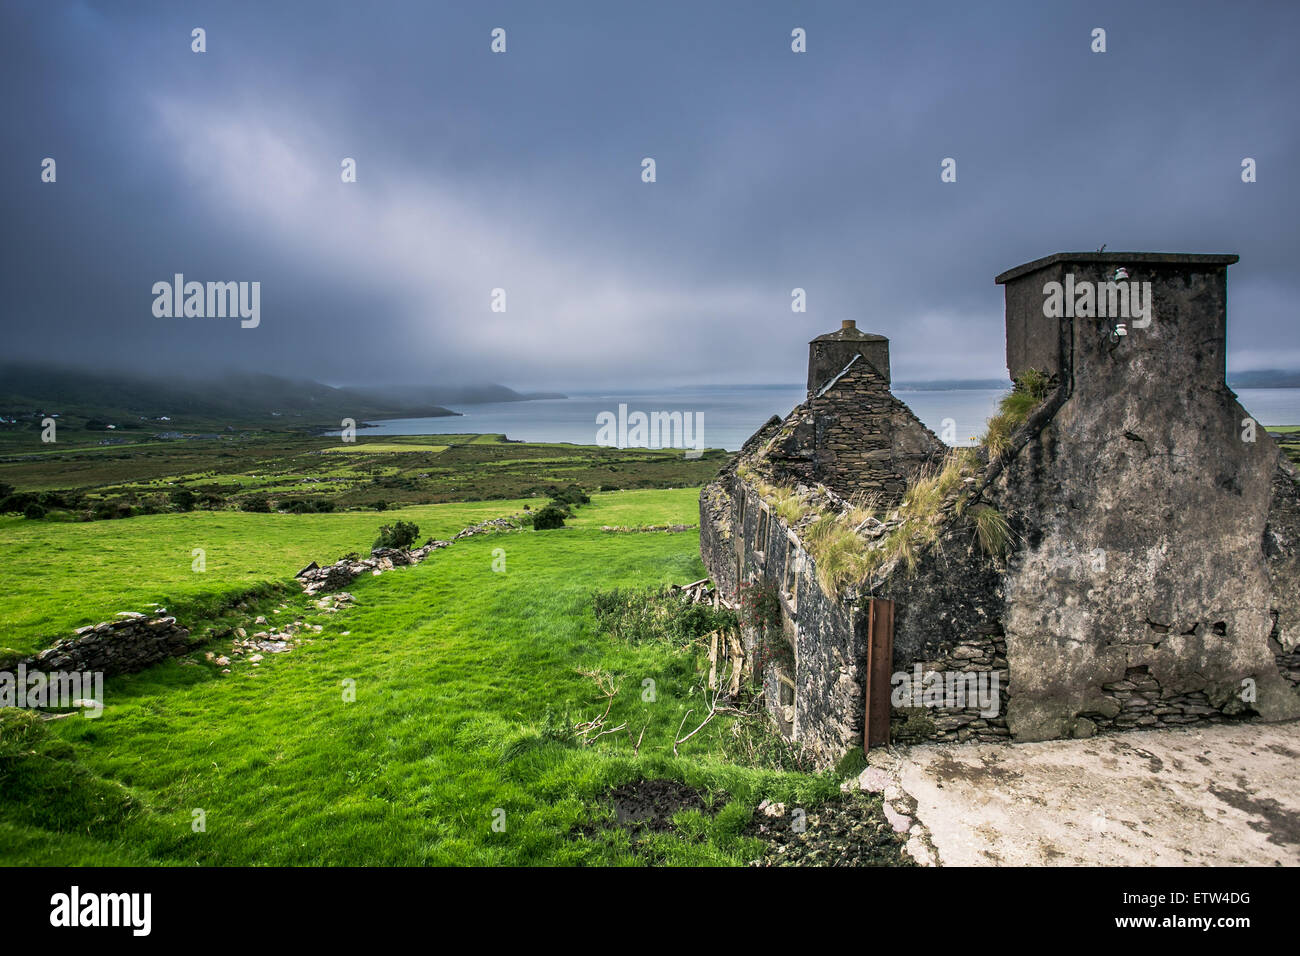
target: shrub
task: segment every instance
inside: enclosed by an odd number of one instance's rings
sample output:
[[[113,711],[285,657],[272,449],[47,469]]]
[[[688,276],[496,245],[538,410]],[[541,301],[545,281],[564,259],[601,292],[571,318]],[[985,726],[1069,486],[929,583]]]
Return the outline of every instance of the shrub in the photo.
[[[0,512],[7,513],[23,513],[30,503],[38,503],[36,495],[30,492],[16,492],[0,500]]]
[[[281,507],[295,514],[328,513],[334,511],[334,503],[327,499],[298,499],[281,503]]]
[[[592,600],[597,626],[602,632],[619,639],[635,643],[650,641],[665,641],[683,645],[715,630],[736,627],[737,616],[728,609],[707,604],[687,604],[679,593],[666,589],[616,589],[594,592]]]
[[[533,529],[537,531],[557,529],[564,526],[565,519],[569,516],[567,512],[553,502],[533,513],[532,520]]]
[[[269,513],[271,510],[271,505],[269,499],[264,495],[253,495],[244,499],[240,505],[241,510],[252,513]]]
[[[47,509],[58,508],[74,508],[79,507],[81,503],[80,496],[75,493],[70,492],[66,494],[58,491],[43,491],[37,497],[38,503]]]
[[[44,518],[46,514],[46,509],[39,504],[33,501],[26,506],[23,512],[24,518],[34,520],[39,520]]]
[[[567,506],[579,506],[590,502],[590,497],[579,487],[575,485],[565,486],[566,487],[548,489],[554,503]]]
[[[740,604],[739,621],[746,626],[761,631],[769,629],[779,629],[781,624],[781,604],[774,585],[764,581],[744,584],[740,588]]]
[[[170,492],[169,497],[172,504],[181,510],[187,512],[193,510],[196,501],[196,497],[193,492],[188,489],[183,488],[179,488]]]
[[[399,521],[392,525],[384,525],[380,527],[378,537],[374,543],[373,548],[405,549],[410,547],[419,535],[419,529],[416,524],[404,521]]]

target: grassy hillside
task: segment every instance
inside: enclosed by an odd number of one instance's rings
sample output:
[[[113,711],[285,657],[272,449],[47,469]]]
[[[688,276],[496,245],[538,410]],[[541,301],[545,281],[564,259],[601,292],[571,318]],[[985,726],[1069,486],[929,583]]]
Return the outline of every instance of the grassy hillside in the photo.
[[[143,610],[148,603],[160,603],[183,619],[211,610],[222,600],[259,585],[285,581],[311,561],[326,564],[351,551],[368,553],[381,524],[404,520],[418,523],[422,537],[448,537],[467,525],[522,509],[524,501],[495,502],[420,506],[389,511],[297,515],[199,511],[110,521],[59,523],[0,516],[0,564],[6,568],[7,591],[0,603],[0,643],[19,651],[30,652],[84,624],[99,622],[122,610]],[[194,549],[203,549],[205,571],[194,571]]]
[[[763,853],[747,828],[757,802],[766,797],[805,806],[838,794],[838,777],[766,770],[762,761],[736,759],[736,741],[752,731],[740,717],[719,717],[673,752],[673,739],[706,712],[698,649],[655,640],[630,645],[597,632],[590,605],[595,590],[702,578],[697,533],[609,534],[601,525],[670,524],[693,520],[697,489],[599,494],[569,528],[468,538],[414,566],[355,582],[356,607],[325,615],[297,593],[265,599],[233,614],[320,623],[321,632],[290,653],[234,663],[227,675],[200,653],[107,682],[103,718],[70,717],[33,726],[10,712],[0,726],[0,863],[349,864],[743,864]],[[84,525],[4,525],[7,580],[40,579],[3,598],[4,621],[31,629],[34,615],[22,606],[42,601],[50,619],[95,600],[110,608],[187,587],[188,550],[198,537],[209,543],[209,583],[259,578],[367,540],[374,517],[193,514]],[[678,781],[700,792],[700,804],[673,812],[667,825],[643,830],[617,825],[608,789],[645,778]],[[410,508],[423,531],[452,531],[513,502]],[[606,726],[627,725],[585,747],[572,740],[571,725],[604,710],[591,671],[605,671],[618,687]],[[900,862],[898,844],[871,799],[863,836],[875,862]],[[30,562],[15,574],[11,562],[43,550],[53,566]],[[101,529],[140,536],[115,548]],[[355,682],[355,702],[344,701],[345,681]],[[196,811],[206,820],[205,832],[195,832]]]
[[[127,446],[80,446],[0,439],[0,481],[24,492],[60,493],[58,497],[80,499],[70,510],[79,516],[101,510],[166,508],[168,494],[182,488],[213,502],[212,507],[240,507],[248,498],[264,494],[277,502],[325,499],[338,508],[412,504],[529,496],[557,483],[577,483],[590,490],[699,485],[713,476],[727,456],[717,449],[691,461],[679,451],[512,442],[499,435],[384,436],[381,441],[367,438],[363,429],[354,445],[333,437],[260,433],[216,440],[155,441]]]
[[[123,610],[141,610],[153,602],[184,618],[212,611],[221,601],[258,586],[283,582],[311,561],[326,564],[351,551],[368,553],[380,525],[410,520],[420,527],[420,538],[449,538],[465,526],[538,505],[536,498],[417,506],[378,513],[369,511],[298,515],[200,511],[97,522],[59,523],[0,516],[0,566],[6,567],[7,589],[0,606],[1,645],[27,654],[80,626],[104,620]],[[570,525],[581,528],[698,523],[697,490],[595,493],[592,507],[581,509]],[[203,549],[205,571],[194,571],[195,549]]]
[[[40,415],[58,413],[70,432],[82,428],[88,419],[116,425],[120,428],[163,430],[219,430],[225,427],[270,422],[274,417],[301,427],[323,425],[338,427],[343,418],[439,417],[458,414],[420,397],[408,400],[328,386],[312,381],[239,371],[206,378],[153,376],[122,369],[76,369],[21,363],[1,363],[0,368],[0,416],[20,418],[19,428],[38,427]]]

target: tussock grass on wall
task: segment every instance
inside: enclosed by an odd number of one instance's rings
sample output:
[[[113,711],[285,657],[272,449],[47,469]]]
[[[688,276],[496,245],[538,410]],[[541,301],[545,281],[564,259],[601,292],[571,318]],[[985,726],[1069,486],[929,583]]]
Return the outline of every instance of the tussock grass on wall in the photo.
[[[845,522],[856,529],[860,529],[870,520],[877,517],[880,504],[881,496],[877,494],[857,496],[851,503],[848,511],[845,516]]]
[[[1045,374],[1035,369],[1028,369],[1015,380],[1013,390],[1000,401],[998,413],[989,419],[985,434],[980,443],[988,452],[990,459],[997,458],[1009,451],[1011,437],[1017,429],[1026,422],[1029,416],[1046,397],[1050,389],[1050,380]]]
[[[1010,544],[1011,534],[1007,519],[995,508],[985,503],[975,507],[971,515],[977,541],[984,552],[993,557],[1000,557],[1005,554]]]
[[[839,514],[824,512],[800,497],[794,489],[761,480],[748,464],[739,464],[736,475],[749,482],[782,520],[790,527],[814,513],[818,517],[803,530],[802,539],[815,563],[819,583],[830,596],[838,596],[847,585],[864,580],[887,564],[900,561],[910,574],[917,568],[922,550],[936,541],[952,516],[962,515],[970,496],[957,493],[955,502],[947,506],[964,481],[979,472],[982,461],[979,448],[953,448],[940,465],[926,467],[911,481],[897,510],[882,520],[901,520],[901,525],[881,539],[871,540],[860,534],[868,520],[877,516],[878,499],[860,498]],[[1016,379],[1013,390],[1000,402],[998,412],[990,420],[980,444],[991,460],[1009,452],[1012,436],[1046,398],[1052,383],[1047,375],[1031,368]],[[971,515],[975,536],[982,550],[992,557],[1000,557],[1010,548],[1011,536],[1007,520],[996,508],[983,503]]]
[[[791,490],[760,480],[753,483],[756,490],[790,526],[810,514],[818,515],[801,533],[802,542],[813,559],[819,584],[831,597],[838,596],[846,586],[863,581],[888,564],[899,560],[908,573],[916,571],[923,549],[936,541],[952,516],[961,514],[967,501],[959,493],[952,505],[953,494],[960,491],[963,482],[978,471],[981,461],[976,448],[952,449],[940,465],[924,468],[908,488],[897,510],[878,516],[879,496],[861,496],[839,513],[823,512]],[[1009,537],[1001,515],[989,507],[991,515],[982,513],[983,531],[976,530],[987,553],[1003,554]],[[880,539],[865,538],[861,533],[871,518],[889,521],[899,520],[903,523]]]
[[[788,524],[794,524],[808,512],[808,507],[793,489],[768,486],[768,492],[764,496],[776,513]]]
[[[761,478],[746,463],[737,467],[737,476],[749,483],[763,501],[789,526],[794,526],[809,514],[820,514],[821,510],[801,495],[794,487],[770,482]]]
[[[835,595],[846,585],[866,575],[869,550],[867,543],[841,515],[824,514],[810,525],[805,536],[805,543],[814,561],[819,583],[828,594]]]

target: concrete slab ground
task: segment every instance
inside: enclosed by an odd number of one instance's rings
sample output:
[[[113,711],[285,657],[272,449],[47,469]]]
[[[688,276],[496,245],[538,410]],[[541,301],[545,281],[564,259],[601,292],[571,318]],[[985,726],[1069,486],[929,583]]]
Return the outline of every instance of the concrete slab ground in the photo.
[[[910,831],[909,850],[922,863],[950,865],[1214,865],[1237,866],[1300,865],[1300,721],[1283,724],[1226,724],[1037,743],[935,745],[873,752],[858,786],[883,793],[896,831]]]

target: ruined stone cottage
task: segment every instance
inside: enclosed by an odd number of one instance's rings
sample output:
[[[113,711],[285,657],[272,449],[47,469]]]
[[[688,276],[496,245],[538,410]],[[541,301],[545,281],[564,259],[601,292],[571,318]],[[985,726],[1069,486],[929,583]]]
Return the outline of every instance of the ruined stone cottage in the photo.
[[[866,743],[977,739],[1036,740],[1227,719],[1300,717],[1300,493],[1296,471],[1225,383],[1226,272],[1237,256],[1069,252],[1030,262],[997,276],[1005,291],[1007,367],[1015,387],[978,448],[950,449],[890,392],[889,340],[845,324],[810,343],[807,399],[783,419],[772,418],[701,494],[701,551],[722,598],[739,608],[780,606],[761,620],[742,611],[745,659],[780,729],[825,764]]]

